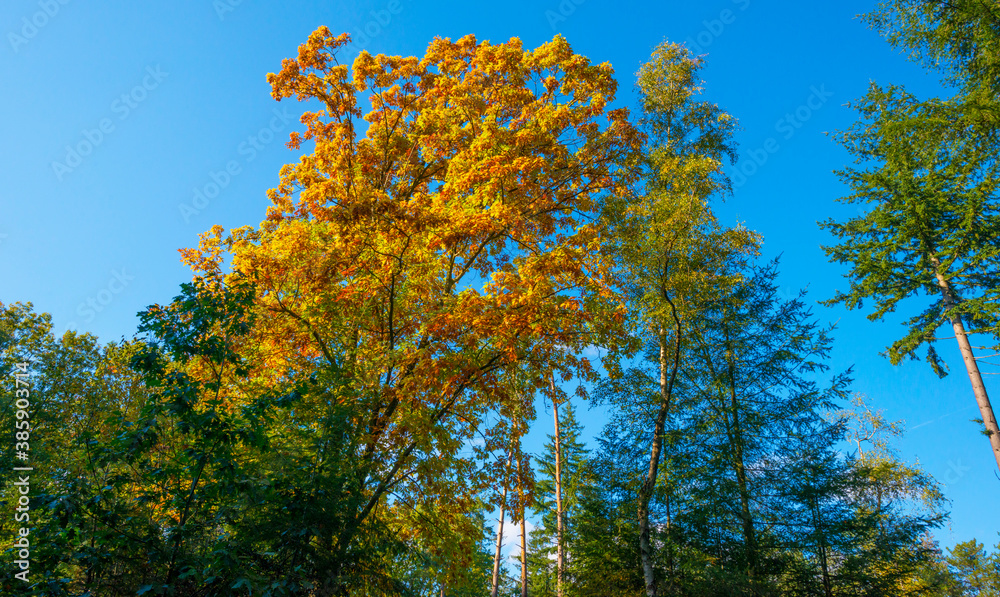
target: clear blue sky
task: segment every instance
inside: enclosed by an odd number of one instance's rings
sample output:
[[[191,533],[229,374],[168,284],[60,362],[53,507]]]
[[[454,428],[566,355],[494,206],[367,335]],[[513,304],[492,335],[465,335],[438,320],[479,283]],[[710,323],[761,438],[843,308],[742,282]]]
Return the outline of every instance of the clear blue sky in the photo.
[[[742,221],[765,236],[765,258],[783,254],[781,282],[786,296],[807,285],[815,301],[846,287],[841,268],[828,263],[818,245],[831,240],[818,230],[817,220],[851,216],[855,208],[833,203],[846,190],[831,172],[850,160],[823,132],[846,128],[855,116],[844,104],[862,95],[870,81],[903,83],[922,94],[940,94],[937,78],[908,62],[854,17],[872,7],[868,0],[815,3],[714,0],[699,3],[590,0],[488,3],[381,0],[354,2],[215,0],[168,3],[7,0],[0,9],[0,77],[8,91],[0,97],[0,176],[0,302],[32,301],[38,311],[51,312],[58,334],[72,325],[108,341],[134,334],[137,312],[150,303],[169,301],[190,274],[179,261],[177,249],[196,245],[198,234],[219,223],[227,228],[260,223],[280,166],[296,158],[284,145],[302,109],[295,101],[273,102],[265,79],[319,25],[356,35],[370,52],[420,56],[435,36],[505,40],[516,36],[532,48],[562,32],[578,54],[613,65],[620,79],[620,102],[634,103],[634,72],[663,38],[685,42],[707,56],[706,94],[740,120],[741,174],[735,196],[717,209],[726,222]],[[894,367],[877,354],[900,334],[899,316],[885,323],[869,323],[862,313],[816,306],[815,312],[823,321],[839,321],[833,369],[855,365],[855,390],[863,393],[892,420],[904,419],[909,430],[899,445],[902,457],[919,463],[942,482],[952,503],[952,524],[937,534],[944,546],[974,537],[993,545],[1000,529],[999,485],[988,443],[970,419],[979,416],[956,347],[944,342],[940,347],[954,374],[939,381],[922,361]],[[600,412],[580,409],[590,435],[600,432]],[[536,440],[552,427],[547,413],[541,411]],[[994,376],[986,380],[1000,403]],[[194,201],[197,189],[212,196]]]

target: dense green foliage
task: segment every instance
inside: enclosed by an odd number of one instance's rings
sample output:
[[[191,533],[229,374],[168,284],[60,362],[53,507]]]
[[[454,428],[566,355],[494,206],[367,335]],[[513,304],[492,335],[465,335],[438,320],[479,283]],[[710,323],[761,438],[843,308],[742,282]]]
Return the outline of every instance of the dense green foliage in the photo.
[[[949,97],[921,99],[900,86],[872,84],[867,94],[855,105],[860,117],[855,125],[835,136],[854,157],[857,165],[837,172],[852,192],[841,201],[857,204],[862,214],[840,223],[829,219],[823,224],[839,243],[825,248],[832,260],[849,266],[850,291],[837,294],[828,304],[841,302],[850,308],[861,308],[866,300],[873,306],[868,319],[878,320],[906,304],[920,309],[906,321],[906,333],[886,350],[894,365],[926,346],[926,359],[939,375],[946,375],[946,367],[935,347],[940,337],[957,340],[998,468],[1000,464],[1000,431],[977,363],[977,349],[1000,346],[1000,165],[997,134],[1000,129],[1000,90],[996,54],[1000,43],[1000,13],[994,3],[980,0],[893,0],[884,3],[866,18],[892,42],[943,75],[958,89]],[[950,323],[950,334],[938,330]]]
[[[44,396],[34,428],[50,431],[33,447],[36,466],[50,467],[32,510],[35,536],[46,538],[31,554],[40,573],[30,588],[7,585],[11,595],[286,595],[439,595],[447,548],[391,532],[388,517],[399,515],[389,498],[363,521],[351,516],[365,499],[357,485],[356,440],[338,402],[329,400],[322,389],[347,383],[334,370],[265,390],[251,382],[241,383],[241,408],[229,409],[224,377],[244,375],[246,364],[233,351],[253,321],[245,309],[249,287],[199,280],[167,307],[152,306],[143,316],[144,339],[99,347],[90,336],[52,337],[48,319],[19,304],[4,307],[3,365],[29,361],[36,395]],[[941,555],[927,535],[942,519],[942,499],[932,478],[893,456],[891,438],[900,431],[860,401],[846,403],[844,374],[819,384],[831,337],[812,320],[802,300],[777,297],[774,263],[750,270],[728,299],[707,310],[684,354],[676,408],[668,421],[661,477],[650,504],[655,562],[670,595],[995,595],[1000,556],[972,541]],[[616,408],[594,454],[582,443],[573,407],[561,409],[562,501],[566,519],[564,595],[643,595],[635,505],[649,433],[649,405],[630,397],[658,394],[659,346],[653,345],[626,370],[625,383],[601,384],[597,397]],[[539,522],[529,544],[530,595],[556,595],[554,564],[554,435],[537,458],[533,508]],[[477,550],[465,574],[444,587],[447,595],[481,595],[489,583],[490,531],[479,508]],[[511,580],[503,580],[500,595],[517,591]],[[440,526],[437,541],[449,543],[449,529]]]
[[[143,310],[136,338],[105,344],[88,334],[53,335],[51,318],[26,303],[0,304],[0,427],[16,435],[0,447],[6,468],[0,499],[3,552],[15,574],[30,550],[31,573],[0,579],[4,597],[247,596],[469,597],[854,596],[1000,597],[1000,550],[971,539],[942,552],[933,535],[949,518],[938,482],[893,450],[902,429],[851,389],[851,371],[830,371],[835,329],[813,317],[804,292],[787,299],[778,292],[778,261],[760,262],[761,237],[742,225],[726,227],[709,203],[733,191],[722,164],[735,159],[737,121],[701,94],[701,61],[679,44],[662,43],[638,73],[639,117],[631,124],[626,110],[604,111],[617,89],[611,69],[574,54],[561,36],[532,52],[519,43],[435,40],[424,59],[361,55],[350,70],[333,60],[345,40],[320,27],[271,81],[275,98],[316,99],[327,109],[302,117],[317,151],[284,170],[264,224],[223,234],[217,227],[183,256],[197,274],[172,302]],[[955,95],[924,100],[897,86],[874,86],[857,105],[860,121],[837,137],[859,163],[839,172],[860,215],[824,225],[838,242],[826,249],[832,260],[848,265],[850,289],[828,301],[859,309],[869,302],[873,321],[921,296],[924,305],[887,353],[894,364],[924,348],[931,366],[945,373],[935,347],[941,325],[952,324],[1000,464],[1000,437],[967,336],[992,346],[1000,339],[1000,116],[1000,9],[986,0],[890,0],[865,18],[894,44],[943,74]],[[595,444],[588,446],[578,414],[588,396],[609,414]],[[495,544],[522,532],[531,520],[523,566]],[[373,91],[368,132],[356,139],[357,91]],[[539,452],[530,455],[522,444],[538,418],[552,431]],[[498,540],[493,515],[506,524]]]

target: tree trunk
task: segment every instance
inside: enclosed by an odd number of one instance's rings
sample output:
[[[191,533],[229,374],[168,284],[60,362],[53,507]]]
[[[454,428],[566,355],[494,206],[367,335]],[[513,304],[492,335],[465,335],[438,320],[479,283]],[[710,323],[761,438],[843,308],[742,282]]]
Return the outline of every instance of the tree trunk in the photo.
[[[1000,430],[994,413],[963,323],[958,315],[952,315],[950,319],[972,386],[973,391],[985,426],[998,468],[1000,468]],[[939,260],[931,255],[931,261],[935,268],[935,274],[942,296],[945,307],[950,310],[956,303],[956,294],[942,274]]]
[[[664,291],[664,297],[670,305],[675,325],[675,336],[673,362],[669,378],[667,372],[668,366],[666,352],[666,334],[662,327],[659,340],[660,356],[660,385],[661,395],[660,406],[655,423],[650,455],[650,463],[646,478],[639,490],[638,509],[640,554],[647,597],[657,597],[658,590],[653,563],[653,549],[650,541],[649,504],[654,489],[658,471],[666,418],[669,412],[672,390],[679,366],[681,329],[679,317],[673,304]]]
[[[518,479],[518,486],[520,509],[520,544],[521,576],[521,597],[528,597],[528,572],[526,548],[527,547],[526,534],[526,506],[524,502],[522,476],[521,478],[522,468],[521,458],[519,456],[517,465]]]
[[[553,393],[555,465],[555,486],[557,534],[557,560],[556,589],[557,597],[563,597],[563,588],[565,563],[564,540],[564,514],[562,504],[561,466],[562,459],[561,455],[558,402],[555,396],[554,379],[550,376],[550,387]]]
[[[499,588],[499,580],[501,557],[502,543],[507,492],[507,476],[510,466],[513,452],[509,452],[503,483],[500,517],[496,543],[496,548],[492,576],[492,580],[491,597],[497,597]]]
[[[825,597],[833,597],[832,584],[829,572],[827,548],[825,544],[820,514],[818,503],[813,499],[814,515],[814,521],[818,538],[818,549]]]
[[[667,546],[667,570],[670,577],[675,582],[679,581],[679,577],[678,572],[675,566],[674,551],[674,544],[671,536],[668,533]],[[672,528],[672,515],[671,510],[672,506],[671,501],[672,494],[668,492],[665,497],[666,528],[669,533]]]
[[[752,581],[756,578],[757,568],[757,550],[754,524],[750,504],[750,498],[743,456],[741,447],[736,445],[736,473],[741,503],[742,531],[743,531],[747,560],[747,577]],[[734,413],[734,422],[737,417]]]
[[[499,580],[501,556],[504,519],[504,508],[502,505],[497,535],[495,556],[493,565],[492,580],[491,597],[497,597],[499,588]]]
[[[736,390],[735,373],[735,359],[729,339],[729,333],[727,329],[727,353],[730,400],[730,406],[732,414],[732,427],[729,436],[741,504],[742,529],[744,537],[747,561],[747,575],[752,584],[756,576],[757,570],[757,549],[755,532],[750,504],[750,496],[744,458],[744,441],[741,428],[739,414],[739,404]]]

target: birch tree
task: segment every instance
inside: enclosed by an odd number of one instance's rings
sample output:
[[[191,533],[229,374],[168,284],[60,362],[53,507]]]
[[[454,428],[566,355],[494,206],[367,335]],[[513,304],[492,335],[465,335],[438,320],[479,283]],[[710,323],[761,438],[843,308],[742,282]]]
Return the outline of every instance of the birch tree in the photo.
[[[741,227],[726,229],[718,223],[707,202],[711,196],[729,190],[730,184],[722,169],[724,159],[735,159],[732,135],[736,125],[732,117],[710,102],[701,99],[698,73],[703,64],[681,45],[665,42],[656,48],[650,61],[639,70],[638,87],[643,108],[642,127],[648,136],[647,159],[641,166],[647,178],[642,191],[615,204],[610,212],[617,228],[617,251],[630,284],[641,328],[640,333],[654,336],[659,349],[659,391],[657,404],[653,408],[653,430],[646,476],[638,492],[639,543],[647,597],[655,597],[659,591],[650,536],[649,502],[655,487],[662,457],[664,429],[671,409],[689,321],[697,317],[699,306],[721,293],[737,278],[725,271],[735,261],[757,250],[757,236]]]

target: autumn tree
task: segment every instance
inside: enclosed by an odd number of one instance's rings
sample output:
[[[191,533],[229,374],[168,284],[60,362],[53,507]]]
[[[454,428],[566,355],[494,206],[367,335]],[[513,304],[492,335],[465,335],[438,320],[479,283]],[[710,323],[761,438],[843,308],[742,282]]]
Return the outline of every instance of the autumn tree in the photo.
[[[293,373],[331,366],[349,378],[350,397],[333,387],[328,400],[350,407],[350,424],[360,436],[354,495],[365,496],[334,543],[340,550],[352,545],[362,524],[390,492],[399,502],[431,501],[445,519],[468,511],[489,480],[477,463],[506,447],[512,417],[532,417],[532,406],[502,381],[504,372],[516,366],[539,385],[550,369],[592,376],[589,363],[578,355],[584,344],[614,345],[623,314],[608,259],[602,249],[606,234],[595,217],[598,200],[628,184],[628,171],[618,167],[638,149],[639,137],[623,109],[608,110],[617,89],[609,64],[593,65],[560,37],[529,51],[516,38],[498,45],[473,38],[433,40],[423,58],[360,54],[351,67],[337,63],[337,52],[349,40],[322,27],[269,79],[275,99],[315,100],[320,108],[302,115],[305,131],[290,136],[293,149],[311,142],[312,149],[296,163],[285,167],[263,224],[239,229],[223,239],[221,227],[204,236],[200,248],[183,254],[197,272],[220,272],[227,254],[232,270],[256,282],[255,308],[262,324],[251,333],[260,366],[249,374],[256,380],[280,380]],[[460,571],[475,535],[451,545],[452,573]],[[488,440],[474,457],[460,456],[462,446],[480,436]],[[417,534],[433,532],[415,519]],[[487,427],[485,414],[500,414]]]
[[[382,500],[347,550],[338,548],[335,540],[354,519],[349,514],[368,498],[356,490],[358,430],[349,425],[348,410],[329,399],[329,391],[347,382],[333,370],[320,370],[270,386],[258,386],[246,377],[252,361],[238,354],[254,325],[252,285],[233,277],[228,284],[198,278],[171,303],[151,307],[141,314],[143,339],[97,350],[90,337],[69,333],[58,343],[48,336],[48,317],[33,317],[22,310],[7,314],[18,346],[3,355],[28,360],[45,394],[43,421],[57,422],[64,433],[49,433],[55,445],[40,441],[33,528],[45,541],[34,554],[35,561],[48,566],[22,594],[53,596],[95,594],[110,596],[149,595],[341,594],[362,588],[369,595],[397,595],[447,583],[451,595],[479,595],[489,579],[482,504],[474,504],[469,514],[447,517],[434,496],[414,502]],[[451,549],[461,541],[473,544],[461,573],[452,572]],[[424,537],[397,531],[418,527],[415,518],[436,531]]]

